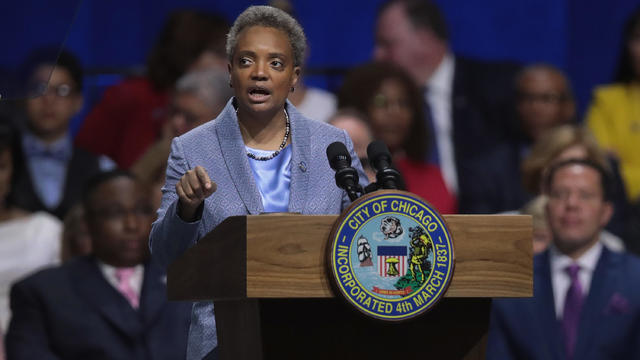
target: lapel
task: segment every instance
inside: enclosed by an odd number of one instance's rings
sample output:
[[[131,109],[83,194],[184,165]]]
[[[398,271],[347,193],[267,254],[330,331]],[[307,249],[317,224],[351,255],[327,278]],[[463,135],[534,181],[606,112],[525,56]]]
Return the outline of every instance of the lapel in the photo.
[[[466,146],[470,146],[472,142],[471,138],[475,130],[469,125],[474,123],[474,115],[471,110],[467,95],[467,87],[463,59],[456,57],[455,60],[452,91],[451,94],[451,122],[452,142],[456,165],[458,172],[462,171],[462,160],[467,153]]]
[[[249,214],[255,215],[264,212],[260,194],[254,179],[246,154],[245,146],[242,139],[234,106],[232,104],[235,99],[233,97],[227,104],[223,111],[215,121],[215,130],[220,146],[222,157],[225,163],[231,179],[235,187]]]
[[[66,168],[65,175],[65,181],[63,185],[60,203],[53,209],[48,209],[36,193],[32,175],[28,167],[27,159],[23,157],[23,164],[17,176],[16,193],[20,194],[20,198],[19,205],[25,207],[29,210],[41,210],[49,212],[58,218],[62,219],[66,213],[78,200],[83,186],[91,176],[100,171],[97,159],[94,162],[92,157],[78,149],[74,148]]]
[[[24,207],[25,209],[34,211],[47,209],[36,194],[35,188],[26,157],[22,157],[22,165],[18,168],[16,167],[15,171],[17,171],[16,178],[16,183],[14,186],[13,193],[18,194],[16,201],[20,207]]]
[[[309,128],[303,124],[305,120],[295,107],[287,101],[287,110],[289,114],[291,126],[291,142],[292,146],[291,171],[290,197],[289,202],[289,212],[303,213],[307,200],[310,165],[311,158],[310,153],[311,150]]]
[[[621,257],[611,252],[605,247],[603,247],[602,253],[594,271],[589,291],[580,315],[580,321],[578,329],[578,336],[575,351],[574,359],[588,358],[589,349],[596,343],[598,339],[597,335],[603,324],[602,317],[608,301],[611,297],[617,284],[615,275],[620,273]]]
[[[71,206],[73,206],[77,200],[81,198],[81,192],[84,185],[91,176],[100,171],[96,161],[94,161],[79,150],[74,148],[72,151],[72,155],[67,164],[65,175],[65,182],[63,186],[61,201],[55,210],[55,212],[63,216]]]
[[[548,250],[541,254],[535,265],[534,289],[537,308],[534,313],[534,317],[540,323],[541,339],[544,339],[542,346],[547,346],[547,357],[555,359],[565,359],[562,333],[555,312],[555,303],[551,277],[551,272],[549,254]]]
[[[81,257],[70,265],[70,275],[73,286],[78,294],[89,306],[95,310],[108,322],[121,332],[126,335],[132,338],[141,336],[143,331],[138,313],[131,307],[127,301],[112,285],[107,282],[98,266],[94,257]]]
[[[166,277],[156,265],[149,261],[145,266],[144,277],[140,299],[140,305],[139,312],[144,324],[147,325],[151,324],[156,317],[161,314],[161,311],[167,303],[166,294]]]

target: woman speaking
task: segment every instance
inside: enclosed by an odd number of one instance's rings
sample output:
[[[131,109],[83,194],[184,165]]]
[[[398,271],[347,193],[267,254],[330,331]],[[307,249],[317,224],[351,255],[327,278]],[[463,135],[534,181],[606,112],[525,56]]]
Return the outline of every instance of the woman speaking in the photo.
[[[151,232],[150,244],[154,260],[167,265],[229,216],[255,214],[266,212],[296,212],[304,214],[338,214],[349,203],[346,193],[335,185],[334,173],[324,155],[327,146],[336,140],[345,143],[362,180],[366,179],[349,138],[345,132],[323,123],[305,118],[287,101],[287,96],[294,90],[299,77],[306,46],[305,34],[297,21],[283,11],[267,6],[252,6],[239,15],[228,34],[226,48],[229,62],[230,82],[234,95],[217,118],[173,140],[166,176],[161,207]],[[187,359],[213,358],[217,343],[213,303],[195,303],[192,313]]]

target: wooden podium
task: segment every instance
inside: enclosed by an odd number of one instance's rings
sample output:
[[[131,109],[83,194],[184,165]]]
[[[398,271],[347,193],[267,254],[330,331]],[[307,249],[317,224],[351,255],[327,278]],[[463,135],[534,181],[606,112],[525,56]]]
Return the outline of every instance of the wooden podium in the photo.
[[[280,214],[230,217],[186,252],[168,268],[168,295],[170,300],[214,300],[216,314],[220,359],[390,359],[408,356],[438,359],[483,359],[492,297],[530,297],[533,293],[531,217],[522,215],[443,215],[453,239],[455,252],[455,273],[444,299],[429,312],[407,322],[391,323],[367,318],[340,298],[336,298],[329,280],[326,258],[329,234],[338,215],[318,216]]]

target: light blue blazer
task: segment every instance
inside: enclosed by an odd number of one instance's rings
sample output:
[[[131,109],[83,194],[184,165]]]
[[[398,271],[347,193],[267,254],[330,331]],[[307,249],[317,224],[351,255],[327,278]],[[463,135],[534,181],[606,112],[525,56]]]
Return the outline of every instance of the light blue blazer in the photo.
[[[153,224],[150,237],[152,256],[165,267],[229,216],[263,213],[263,204],[246,153],[232,99],[217,118],[173,140],[167,169],[162,201],[157,220]],[[305,214],[338,214],[350,204],[346,192],[336,186],[334,175],[326,156],[326,147],[336,140],[345,143],[353,160],[352,166],[357,168],[363,187],[367,181],[350,139],[346,132],[324,123],[306,118],[297,111],[288,101],[286,107],[290,118],[292,155],[289,211]],[[201,220],[193,222],[186,222],[180,219],[176,212],[178,197],[174,187],[184,173],[198,165],[204,167],[212,180],[217,184],[217,191],[205,200]],[[195,303],[192,313],[187,359],[201,359],[217,345],[212,303]]]

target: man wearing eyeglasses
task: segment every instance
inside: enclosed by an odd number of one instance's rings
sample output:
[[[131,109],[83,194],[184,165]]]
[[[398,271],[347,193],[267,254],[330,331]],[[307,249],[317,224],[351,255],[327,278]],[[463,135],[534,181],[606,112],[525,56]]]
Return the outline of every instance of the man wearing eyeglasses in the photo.
[[[18,170],[16,189],[18,206],[31,211],[47,211],[60,218],[79,200],[82,187],[88,178],[99,171],[114,168],[114,163],[104,157],[100,158],[73,146],[69,128],[70,121],[81,109],[83,104],[82,87],[83,78],[81,65],[71,53],[63,51],[58,55],[56,49],[43,49],[32,53],[23,66],[27,97],[24,104],[25,120],[22,138],[22,149],[25,166]]]
[[[59,267],[42,271],[14,285],[11,295],[12,318],[6,340],[8,359],[95,359],[132,359],[167,360],[184,358],[191,310],[190,303],[169,303],[166,298],[166,279],[160,268],[149,261],[148,238],[153,216],[147,193],[129,173],[119,170],[99,174],[88,182],[83,201],[88,229],[92,240],[93,255],[76,258]]]
[[[514,83],[517,94],[514,110],[515,116],[512,123],[518,130],[518,135],[498,145],[487,153],[480,156],[473,162],[467,163],[465,169],[467,177],[459,179],[466,191],[460,195],[460,208],[462,213],[495,213],[518,210],[536,195],[522,186],[522,163],[529,154],[532,146],[548,131],[561,125],[575,123],[575,104],[569,80],[561,70],[549,64],[534,64],[521,69]]]

